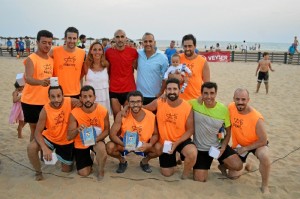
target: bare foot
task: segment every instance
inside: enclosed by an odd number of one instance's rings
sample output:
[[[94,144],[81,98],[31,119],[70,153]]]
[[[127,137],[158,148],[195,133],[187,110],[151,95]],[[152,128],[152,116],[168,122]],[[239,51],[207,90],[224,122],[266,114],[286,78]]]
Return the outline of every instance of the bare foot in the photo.
[[[104,178],[104,171],[99,171],[99,172],[97,176],[97,180],[100,181]]]
[[[36,172],[35,176],[35,180],[38,181],[40,181],[44,179],[43,174],[42,176],[42,172]]]
[[[253,170],[253,164],[250,163],[246,163],[245,170],[248,171],[248,172]]]
[[[224,166],[225,165],[218,165],[218,169],[221,171],[222,175],[226,176],[227,177],[228,177],[226,169]]]
[[[262,186],[261,189],[262,193],[265,194],[270,194],[270,192],[268,186]]]

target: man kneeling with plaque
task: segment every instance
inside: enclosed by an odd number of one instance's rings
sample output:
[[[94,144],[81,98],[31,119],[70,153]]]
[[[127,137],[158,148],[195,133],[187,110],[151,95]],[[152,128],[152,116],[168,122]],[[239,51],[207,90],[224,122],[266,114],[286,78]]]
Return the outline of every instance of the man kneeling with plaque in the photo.
[[[100,181],[104,176],[104,168],[107,157],[107,154],[104,140],[107,136],[109,132],[109,121],[108,112],[106,108],[100,104],[94,103],[96,98],[95,95],[95,89],[91,86],[87,85],[82,87],[80,93],[80,100],[83,106],[79,108],[74,108],[71,113],[69,121],[68,134],[68,140],[74,140],[75,156],[77,170],[79,175],[83,176],[87,176],[91,173],[93,161],[90,155],[91,150],[96,154],[96,158],[98,165],[98,171],[97,176]]]
[[[113,124],[111,128],[110,136],[111,141],[107,145],[107,153],[111,156],[118,159],[120,161],[118,169],[115,171],[118,173],[124,173],[128,165],[125,157],[128,153],[133,152],[138,155],[141,155],[143,158],[140,163],[140,166],[144,172],[151,173],[152,171],[148,163],[150,159],[158,157],[157,153],[154,147],[155,144],[158,140],[158,133],[155,119],[155,115],[151,112],[142,108],[143,102],[143,95],[138,91],[133,91],[128,94],[127,99],[129,103],[129,112],[126,117],[122,117],[122,112],[118,113]]]

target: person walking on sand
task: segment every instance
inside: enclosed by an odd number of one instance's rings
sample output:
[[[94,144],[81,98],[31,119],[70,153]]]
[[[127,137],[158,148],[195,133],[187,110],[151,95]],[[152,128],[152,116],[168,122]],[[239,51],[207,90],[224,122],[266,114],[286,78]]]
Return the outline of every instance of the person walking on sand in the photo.
[[[256,71],[255,75],[256,77],[258,73],[257,87],[256,92],[257,94],[259,91],[260,86],[262,81],[264,81],[265,86],[266,90],[266,94],[268,94],[269,88],[269,82],[268,84],[269,76],[269,71],[270,69],[273,73],[274,71],[271,66],[271,61],[269,59],[269,54],[268,52],[264,52],[263,55],[263,59],[259,61]]]

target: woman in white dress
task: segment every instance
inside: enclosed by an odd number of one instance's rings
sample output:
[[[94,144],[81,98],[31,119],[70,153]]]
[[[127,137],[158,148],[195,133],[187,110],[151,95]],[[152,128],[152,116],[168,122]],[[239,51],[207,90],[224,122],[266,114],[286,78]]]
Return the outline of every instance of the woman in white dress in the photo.
[[[86,59],[84,68],[85,70],[85,81],[84,85],[88,85],[92,86],[95,90],[96,98],[96,102],[100,104],[105,107],[108,111],[110,114],[111,112],[109,94],[109,81],[108,72],[109,62],[106,60],[102,44],[100,42],[96,41],[90,46],[88,54]]]

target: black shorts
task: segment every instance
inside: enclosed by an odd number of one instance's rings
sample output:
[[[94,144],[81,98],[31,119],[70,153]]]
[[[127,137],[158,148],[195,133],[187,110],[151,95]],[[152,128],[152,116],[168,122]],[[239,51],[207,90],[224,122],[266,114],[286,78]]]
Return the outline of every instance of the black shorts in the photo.
[[[78,95],[74,95],[66,96],[65,94],[65,97],[67,97],[79,99],[80,95],[79,93]]]
[[[45,143],[48,147],[50,149],[53,151],[55,148],[55,152],[59,161],[64,164],[67,165],[72,165],[73,163],[73,155],[74,143],[72,143],[64,145],[59,145],[54,143],[49,140],[44,136],[44,139]]]
[[[156,99],[158,98],[154,97],[144,97],[143,104],[144,105],[150,104],[150,103]]]
[[[43,105],[32,105],[21,102],[21,104],[24,116],[24,122],[29,123],[37,123],[39,118],[39,115],[43,107]]]
[[[25,49],[20,49],[20,52],[24,52]]]
[[[243,157],[239,155],[239,156],[243,163],[245,163],[247,158],[250,153],[253,153],[255,156],[256,150],[257,149],[253,149],[253,150],[248,151],[246,155]],[[269,142],[268,140],[266,146],[268,146]]]
[[[129,92],[120,93],[110,92],[109,93],[110,98],[113,98],[118,99],[119,103],[122,105],[124,105],[127,99],[127,96]]]
[[[184,160],[184,156],[181,152],[185,146],[191,144],[195,145],[194,144],[191,140],[190,138],[183,142],[179,145],[177,147],[173,153],[174,154],[171,154],[163,153],[159,158],[160,167],[165,168],[169,168],[173,167],[177,165],[176,156],[176,151],[180,153],[181,160],[185,161]]]
[[[257,80],[260,84],[262,81],[263,79],[265,83],[267,83],[269,78],[269,73],[267,72],[263,72],[259,71],[258,76],[258,80]]]
[[[208,151],[199,151],[198,149],[197,159],[196,163],[193,168],[194,169],[209,170],[211,166],[213,159],[213,157],[210,157]],[[219,164],[223,164],[223,160],[227,158],[232,155],[237,154],[232,148],[227,145],[225,150],[222,155],[218,158],[218,161],[221,163]]]
[[[93,164],[93,160],[91,158],[90,154],[90,150],[94,151],[93,150],[93,146],[89,146],[88,148],[84,149],[80,149],[74,148],[74,152],[75,156],[76,166],[77,170],[80,170],[86,167],[94,165]]]

